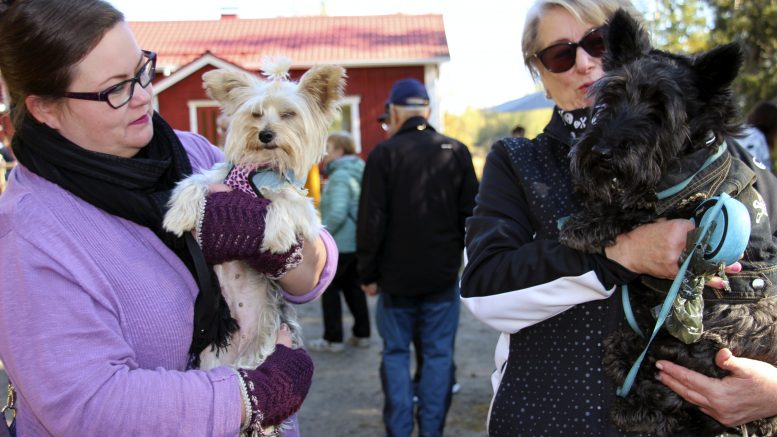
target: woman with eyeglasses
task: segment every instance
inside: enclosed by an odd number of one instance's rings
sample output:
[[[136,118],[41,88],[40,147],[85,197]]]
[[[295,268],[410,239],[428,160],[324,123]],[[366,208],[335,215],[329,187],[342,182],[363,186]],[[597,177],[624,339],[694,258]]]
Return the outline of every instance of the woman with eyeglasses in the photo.
[[[224,159],[221,152],[198,135],[173,130],[151,107],[156,55],[139,47],[121,13],[101,0],[19,0],[0,3],[0,72],[10,94],[15,135],[11,144],[19,162],[0,201],[0,358],[17,393],[16,433],[22,436],[172,435],[191,436],[237,435],[240,431],[290,423],[282,435],[299,434],[290,418],[300,406],[312,382],[312,362],[304,350],[292,349],[288,329],[280,329],[276,350],[259,368],[238,372],[227,366],[204,371],[195,370],[197,354],[210,344],[225,345],[236,328],[209,264],[242,258],[256,268],[285,274],[279,281],[288,300],[298,303],[315,299],[332,280],[337,249],[328,233],[278,256],[260,251],[266,206],[219,186],[208,195],[201,229],[202,250],[189,234],[180,237],[164,232],[161,222],[171,190],[179,179]]]

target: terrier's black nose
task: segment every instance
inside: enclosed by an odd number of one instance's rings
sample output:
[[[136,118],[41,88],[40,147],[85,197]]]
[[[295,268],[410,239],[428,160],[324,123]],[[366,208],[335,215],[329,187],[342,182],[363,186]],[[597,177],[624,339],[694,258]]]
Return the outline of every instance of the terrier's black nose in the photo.
[[[269,143],[274,139],[275,135],[276,134],[272,131],[268,130],[262,130],[259,134],[259,138],[261,142],[265,144]]]
[[[610,157],[612,153],[612,150],[610,146],[597,144],[593,146],[592,147],[592,151],[601,155],[604,157]]]

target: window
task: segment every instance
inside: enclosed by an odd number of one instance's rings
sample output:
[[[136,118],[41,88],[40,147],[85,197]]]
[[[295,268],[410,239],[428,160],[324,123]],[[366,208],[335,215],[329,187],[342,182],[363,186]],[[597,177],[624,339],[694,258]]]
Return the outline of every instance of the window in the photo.
[[[356,96],[346,96],[341,102],[341,109],[335,120],[330,128],[330,132],[339,131],[345,131],[351,133],[354,139],[357,155],[362,150],[361,145],[360,124],[359,109],[360,97]]]

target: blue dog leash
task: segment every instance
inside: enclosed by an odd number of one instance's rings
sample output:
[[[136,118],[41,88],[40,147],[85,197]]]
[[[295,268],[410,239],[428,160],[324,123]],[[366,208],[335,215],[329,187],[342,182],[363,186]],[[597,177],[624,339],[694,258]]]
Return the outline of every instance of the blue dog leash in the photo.
[[[652,342],[657,334],[663,326],[672,308],[672,305],[678,294],[683,279],[694,254],[703,249],[711,230],[710,227],[717,222],[714,220],[709,220],[701,224],[702,228],[692,251],[690,251],[681,265],[679,270],[668,292],[659,312],[656,323],[651,336],[643,351],[632,366],[621,387],[616,390],[616,394],[621,397],[626,397],[630,391],[642,362]],[[631,308],[628,295],[628,288],[624,285],[622,291],[624,311],[630,327],[642,337],[644,336],[636,323]],[[731,197],[726,193],[721,193],[718,200],[715,204],[708,212],[712,217],[716,217],[723,207],[724,201]]]
[[[695,173],[678,184],[664,190],[660,192],[656,193],[657,199],[661,200],[676,194],[686,187],[698,174],[722,155],[725,151],[727,146],[724,140],[715,153],[706,159],[699,169]],[[641,337],[644,338],[644,335],[636,322],[630,302],[629,297],[628,285],[623,285],[621,289],[623,309],[626,320],[631,329]],[[711,140],[715,140],[713,136]]]

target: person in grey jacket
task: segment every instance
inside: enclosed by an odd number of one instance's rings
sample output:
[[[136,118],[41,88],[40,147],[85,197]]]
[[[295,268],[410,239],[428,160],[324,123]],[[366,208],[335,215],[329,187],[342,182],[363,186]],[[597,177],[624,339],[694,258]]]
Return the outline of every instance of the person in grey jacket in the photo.
[[[346,132],[336,132],[329,135],[327,142],[327,154],[324,159],[325,170],[329,180],[322,191],[320,207],[322,222],[335,239],[339,253],[339,261],[336,274],[332,283],[324,293],[321,300],[324,323],[324,337],[308,342],[309,349],[316,351],[338,352],[344,350],[344,342],[341,301],[340,296],[341,292],[354,319],[354,323],[348,344],[358,347],[369,347],[370,323],[366,295],[361,291],[356,265],[356,219],[358,212],[361,184],[365,163],[355,152],[355,144],[352,136]]]

